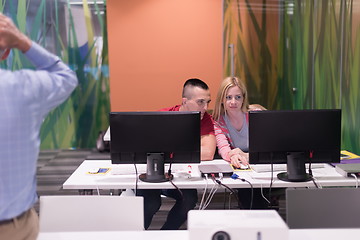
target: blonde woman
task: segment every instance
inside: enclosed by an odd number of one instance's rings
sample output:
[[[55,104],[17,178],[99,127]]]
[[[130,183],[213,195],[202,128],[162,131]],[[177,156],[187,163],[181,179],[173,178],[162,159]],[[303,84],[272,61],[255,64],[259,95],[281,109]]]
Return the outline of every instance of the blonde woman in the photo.
[[[248,161],[248,110],[266,110],[265,108],[257,104],[249,105],[246,86],[242,80],[236,77],[227,77],[222,82],[218,91],[213,114],[213,119],[215,120],[214,127],[218,150],[218,151],[222,158],[230,162],[233,166],[238,167],[242,165],[248,166],[249,162]],[[262,198],[261,193],[259,189],[247,189],[238,189],[238,198],[241,209],[267,209],[267,204],[266,200]]]
[[[241,167],[241,164],[247,166],[248,162],[248,110],[266,110],[260,104],[249,105],[246,86],[242,80],[236,77],[227,77],[222,82],[218,91],[213,114],[213,118],[215,121],[215,125],[214,125],[218,151],[222,158],[228,161],[236,167]]]

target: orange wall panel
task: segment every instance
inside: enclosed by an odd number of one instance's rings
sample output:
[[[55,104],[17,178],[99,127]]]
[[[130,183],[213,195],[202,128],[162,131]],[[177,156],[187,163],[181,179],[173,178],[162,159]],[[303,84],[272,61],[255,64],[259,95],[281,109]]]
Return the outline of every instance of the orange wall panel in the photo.
[[[109,49],[111,111],[151,111],[181,103],[181,92],[183,84],[188,78],[196,77],[205,81],[210,86],[213,102],[215,101],[216,92],[222,77],[222,0],[107,0],[107,17]]]

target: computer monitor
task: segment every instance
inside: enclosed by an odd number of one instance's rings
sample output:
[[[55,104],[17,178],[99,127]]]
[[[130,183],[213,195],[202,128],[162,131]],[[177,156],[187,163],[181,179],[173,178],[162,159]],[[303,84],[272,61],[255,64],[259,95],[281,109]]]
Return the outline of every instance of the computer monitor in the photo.
[[[277,174],[278,178],[285,181],[299,182],[312,180],[312,176],[306,173],[305,168],[305,163],[329,163],[340,162],[341,128],[341,109],[333,109],[327,110],[323,109],[321,110],[298,110],[276,111],[258,111],[249,113],[249,164],[256,164],[287,163],[287,172]]]
[[[138,177],[145,182],[162,182],[167,181],[172,177],[165,174],[165,170],[164,163],[200,163],[200,112],[168,112],[161,111],[157,112],[110,112],[110,148],[112,164],[147,164],[146,174],[142,174]]]

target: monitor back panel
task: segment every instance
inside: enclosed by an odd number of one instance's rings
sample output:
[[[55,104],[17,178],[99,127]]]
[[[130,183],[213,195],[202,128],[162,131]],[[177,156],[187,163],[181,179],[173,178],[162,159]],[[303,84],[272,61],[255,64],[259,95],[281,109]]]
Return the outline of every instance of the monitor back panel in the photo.
[[[164,153],[165,162],[182,163],[200,162],[200,112],[177,112],[179,111],[169,112],[110,112],[110,130],[111,140],[110,145],[112,164],[121,164],[146,163],[147,153]]]
[[[360,201],[360,189],[354,188],[333,188],[311,189],[289,189],[286,190],[286,201],[287,223],[290,229],[309,228],[360,228],[360,223],[359,219],[360,213],[360,209],[359,205]]]
[[[318,110],[289,110],[267,111],[255,111],[249,113],[249,159],[251,164],[264,163],[287,163],[287,152],[307,152],[312,151],[312,162],[340,162],[341,128],[341,110],[337,109],[320,109]]]

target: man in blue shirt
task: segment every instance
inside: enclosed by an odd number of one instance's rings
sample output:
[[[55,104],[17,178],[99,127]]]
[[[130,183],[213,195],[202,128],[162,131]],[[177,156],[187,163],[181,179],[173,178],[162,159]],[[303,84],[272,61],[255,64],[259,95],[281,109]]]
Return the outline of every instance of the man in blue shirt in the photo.
[[[35,66],[37,70],[25,70],[13,71],[0,69],[0,239],[36,239],[39,227],[37,214],[32,207],[37,200],[36,187],[36,169],[40,143],[39,133],[43,120],[50,111],[67,99],[78,83],[75,73],[66,66],[60,59],[32,41],[25,35],[21,33],[9,18],[0,13],[0,54],[3,55],[4,50],[14,48],[20,50]]]

